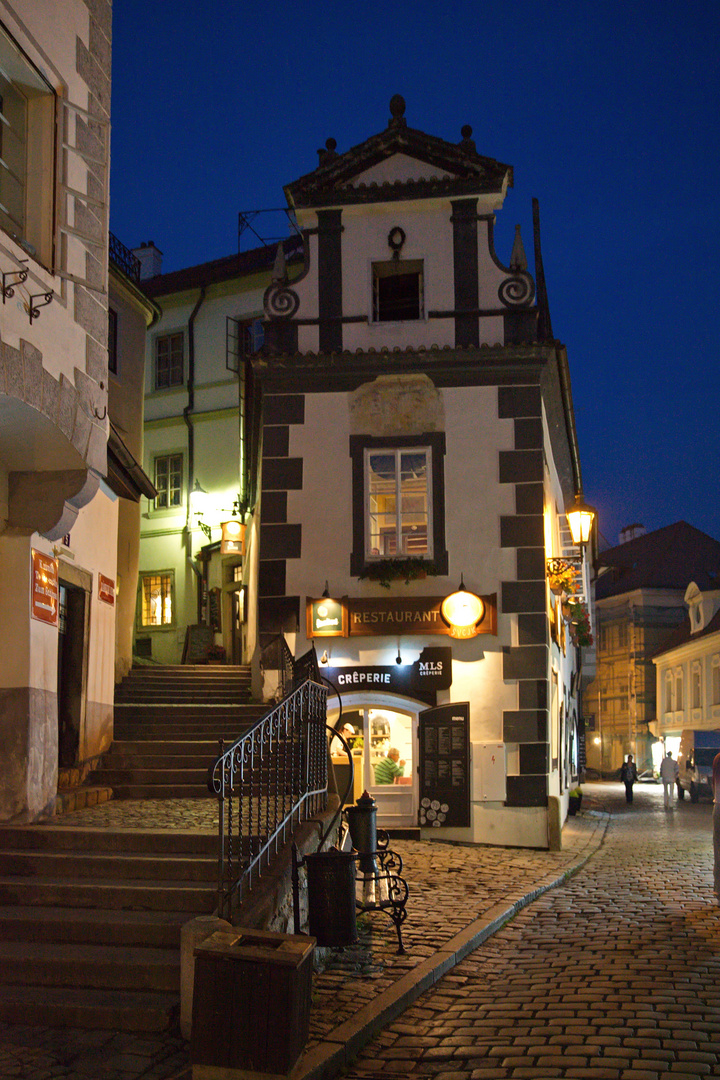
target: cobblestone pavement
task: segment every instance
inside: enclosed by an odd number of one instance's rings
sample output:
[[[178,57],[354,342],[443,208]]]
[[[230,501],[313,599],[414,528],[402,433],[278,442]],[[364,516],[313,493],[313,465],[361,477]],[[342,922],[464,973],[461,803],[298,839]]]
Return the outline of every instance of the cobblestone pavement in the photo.
[[[636,786],[634,805],[626,806],[620,784],[586,785],[595,805],[604,804],[613,814],[602,850],[560,888],[545,893],[451,971],[368,1044],[345,1077],[420,1077],[438,1080],[515,1080],[568,1077],[577,1080],[659,1080],[667,1076],[720,1077],[720,912],[712,890],[712,809],[706,804],[679,803],[665,812],[661,786]]]
[[[395,929],[385,915],[362,916],[357,947],[329,954],[323,971],[314,975],[308,1062],[340,1028],[417,975],[449,940],[489,913],[535,900],[507,926],[446,975],[399,1020],[389,1025],[355,1064],[352,1075],[462,1078],[540,1076],[588,1078],[626,1075],[643,1080],[660,1072],[637,1071],[644,1049],[637,1046],[633,1071],[595,1073],[576,1069],[562,1039],[565,1024],[570,1034],[568,1045],[592,1045],[582,1006],[613,1001],[615,1028],[620,1010],[608,981],[618,962],[624,965],[626,988],[618,999],[622,1004],[632,998],[637,948],[644,959],[638,977],[646,1001],[648,981],[643,972],[665,971],[664,938],[689,919],[693,950],[715,939],[716,919],[712,895],[711,811],[707,805],[686,802],[664,815],[661,787],[638,788],[634,807],[626,809],[619,785],[587,785],[583,812],[565,826],[561,853],[395,840],[391,846],[401,854],[411,891],[403,937],[408,955],[398,957]],[[0,1026],[0,1077],[124,1080],[189,1080],[188,1045],[176,1036],[139,1037],[109,1032],[89,1033]],[[179,799],[171,803],[148,800],[143,807],[109,803],[68,816],[67,823],[113,826],[213,828],[211,805]],[[509,1071],[505,1063],[519,1046],[524,1052],[511,1068],[542,1068],[549,1064],[527,1050],[540,1038],[567,1062],[540,1072]],[[605,961],[601,940],[589,955],[581,944],[595,925],[615,960]],[[691,970],[700,978],[699,964],[692,962],[690,973],[682,956],[684,986],[695,993]],[[526,971],[539,976],[543,987],[536,1007]],[[637,1040],[647,1040],[644,1009],[639,1011]],[[627,906],[616,901],[628,891],[627,879],[638,879]],[[600,1035],[630,1046],[605,1023]],[[557,1000],[567,986],[573,1006],[557,1005]],[[716,1075],[710,1070],[684,1069],[684,1076]],[[587,862],[586,868],[564,883],[562,877]],[[561,880],[561,886],[535,899],[536,894]],[[670,951],[675,957],[689,945],[687,940]],[[676,892],[668,893],[670,873],[677,882]],[[608,833],[604,802],[613,814]],[[575,1011],[567,1020],[553,1011]],[[504,1057],[495,1051],[509,1045]]]

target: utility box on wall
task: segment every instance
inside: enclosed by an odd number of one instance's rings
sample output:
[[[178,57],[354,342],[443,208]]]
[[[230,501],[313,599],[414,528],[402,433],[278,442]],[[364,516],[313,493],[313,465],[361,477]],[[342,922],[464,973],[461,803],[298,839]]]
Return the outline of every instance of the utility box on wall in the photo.
[[[487,802],[504,802],[506,798],[505,744],[501,743],[472,743],[473,793],[474,801]]]

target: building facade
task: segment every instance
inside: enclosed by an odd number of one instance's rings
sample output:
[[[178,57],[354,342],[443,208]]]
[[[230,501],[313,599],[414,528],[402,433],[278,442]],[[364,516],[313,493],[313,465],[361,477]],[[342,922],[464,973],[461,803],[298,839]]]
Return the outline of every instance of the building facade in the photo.
[[[148,335],[146,351],[144,467],[158,494],[142,500],[140,568],[135,627],[135,651],[159,663],[178,663],[192,655],[203,660],[210,644],[231,663],[249,663],[257,654],[256,590],[251,585],[258,552],[255,540],[260,415],[249,356],[263,344],[263,298],[276,256],[274,248],[264,247],[176,272],[162,275],[162,255],[152,243],[133,251],[142,260],[142,287],[159,305],[162,313]],[[237,528],[235,539],[223,538],[223,524],[230,522]],[[288,266],[299,246],[287,243]],[[192,627],[206,626],[210,635],[193,635]]]
[[[595,612],[597,631],[597,672],[584,695],[588,767],[607,774],[619,769],[628,752],[635,756],[639,770],[653,768],[657,734],[650,725],[659,716],[654,657],[686,615],[685,593],[691,580],[703,580],[720,569],[720,545],[715,540],[683,521],[650,533],[639,535],[602,553],[598,559],[598,574],[595,586]]]
[[[0,609],[4,646],[0,660],[0,766],[3,775],[0,818],[29,819],[52,810],[64,770],[80,770],[109,744],[112,731],[117,515],[117,496],[106,482],[108,425],[107,303],[108,285],[107,192],[110,91],[111,5],[103,0],[63,0],[51,9],[40,0],[0,3],[0,76],[3,120],[0,171],[0,265],[2,280],[0,376]]]
[[[403,99],[395,97],[387,129],[342,154],[329,139],[316,169],[284,189],[304,241],[304,266],[299,274],[278,263],[264,299],[265,341],[252,366],[262,388],[263,424],[258,609],[261,646],[283,633],[297,656],[314,643],[332,688],[331,717],[351,725],[356,774],[378,801],[380,821],[390,825],[420,824],[425,836],[547,848],[579,772],[577,695],[581,650],[573,645],[546,576],[548,560],[564,555],[565,506],[581,488],[567,356],[552,335],[535,220],[537,296],[518,231],[507,266],[493,249],[494,222],[512,183],[512,168],[478,153],[468,127],[456,145],[408,127]],[[441,603],[461,585],[482,603],[464,631],[442,617]],[[387,751],[396,750],[402,773],[392,785],[375,778],[388,778]],[[586,567],[579,562],[579,585],[587,592]],[[266,695],[273,692],[272,673],[266,670]]]
[[[720,576],[712,576],[700,581],[692,580],[685,593],[686,617],[674,633],[667,638],[661,650],[653,659],[656,675],[657,720],[652,724],[652,731],[676,757],[682,732],[686,730],[720,730]]]

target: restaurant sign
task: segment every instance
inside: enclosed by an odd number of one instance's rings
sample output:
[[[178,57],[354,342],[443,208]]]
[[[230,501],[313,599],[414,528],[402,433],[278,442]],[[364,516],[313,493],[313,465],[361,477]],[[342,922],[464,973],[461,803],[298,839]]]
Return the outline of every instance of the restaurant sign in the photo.
[[[422,651],[418,660],[412,664],[380,666],[351,666],[329,669],[329,682],[341,693],[355,692],[384,691],[396,694],[434,692],[447,689],[452,685],[452,650],[448,647],[428,647]]]
[[[345,597],[338,599],[307,599],[307,638],[337,636],[341,637],[434,634],[450,635],[452,628],[444,621],[440,610],[444,597],[421,597],[363,598]],[[482,618],[467,637],[483,633],[497,634],[497,593],[481,597],[484,607]]]
[[[59,585],[58,576],[58,563],[56,559],[33,549],[31,553],[31,614],[33,618],[53,626],[57,626],[58,618]]]

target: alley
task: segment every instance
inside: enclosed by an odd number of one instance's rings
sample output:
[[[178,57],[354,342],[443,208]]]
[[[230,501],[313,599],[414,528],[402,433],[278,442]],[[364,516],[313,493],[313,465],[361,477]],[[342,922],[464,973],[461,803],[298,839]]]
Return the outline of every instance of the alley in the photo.
[[[440,1080],[492,1080],[571,1077],[586,1080],[651,1080],[672,1075],[689,1077],[720,1076],[720,912],[712,892],[712,808],[706,803],[681,802],[665,812],[660,785],[636,785],[634,805],[627,806],[620,784],[586,785],[585,807],[608,808],[613,815],[602,848],[567,884],[544,894],[444,978],[366,1047],[348,1075],[430,1077]]]

